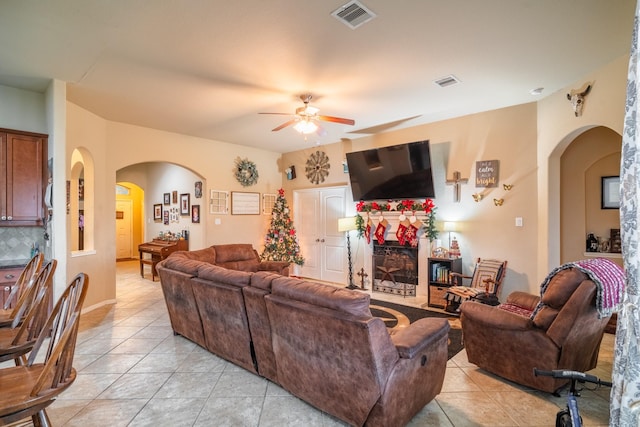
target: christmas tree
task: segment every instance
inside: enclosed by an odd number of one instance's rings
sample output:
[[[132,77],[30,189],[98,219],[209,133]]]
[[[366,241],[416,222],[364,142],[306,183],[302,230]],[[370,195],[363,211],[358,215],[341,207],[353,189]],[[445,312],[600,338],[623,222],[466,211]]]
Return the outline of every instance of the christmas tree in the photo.
[[[271,224],[266,237],[264,250],[261,255],[261,259],[267,261],[285,261],[301,265],[304,263],[304,259],[300,254],[300,250],[292,220],[289,215],[289,210],[287,202],[284,196],[284,190],[280,189],[276,200],[273,207]]]

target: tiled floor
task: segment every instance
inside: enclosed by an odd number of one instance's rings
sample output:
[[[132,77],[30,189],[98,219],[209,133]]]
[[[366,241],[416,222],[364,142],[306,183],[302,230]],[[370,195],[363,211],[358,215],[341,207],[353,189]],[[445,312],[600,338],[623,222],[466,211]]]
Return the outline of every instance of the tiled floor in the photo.
[[[173,336],[159,282],[140,278],[137,261],[118,262],[117,287],[117,304],[95,310],[83,315],[76,353],[75,364],[78,374],[77,381],[47,410],[54,426],[306,426],[341,426],[341,422],[313,408],[270,382],[222,360],[182,337]],[[410,426],[548,426],[554,424],[556,412],[564,405],[564,399],[523,388],[486,373],[467,362],[463,351],[449,361],[442,392],[411,421]],[[608,388],[596,392],[585,391],[579,401],[582,415],[587,426],[608,426]],[[595,375],[609,380],[612,364],[613,336],[606,334]]]

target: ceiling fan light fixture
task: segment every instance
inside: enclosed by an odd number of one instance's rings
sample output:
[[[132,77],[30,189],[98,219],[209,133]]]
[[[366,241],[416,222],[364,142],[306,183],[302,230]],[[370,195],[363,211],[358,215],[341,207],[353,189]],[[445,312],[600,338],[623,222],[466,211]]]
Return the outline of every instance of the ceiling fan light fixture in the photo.
[[[310,134],[316,132],[318,129],[318,125],[314,122],[310,120],[300,120],[294,125],[294,129],[300,133],[303,134]]]

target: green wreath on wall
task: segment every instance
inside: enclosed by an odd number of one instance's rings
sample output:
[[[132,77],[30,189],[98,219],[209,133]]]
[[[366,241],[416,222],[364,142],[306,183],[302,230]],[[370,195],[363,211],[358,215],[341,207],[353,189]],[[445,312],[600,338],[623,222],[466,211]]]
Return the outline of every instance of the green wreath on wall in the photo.
[[[238,158],[236,161],[236,167],[235,176],[238,181],[241,185],[245,187],[253,185],[257,183],[259,175],[255,163],[247,159],[242,159]]]

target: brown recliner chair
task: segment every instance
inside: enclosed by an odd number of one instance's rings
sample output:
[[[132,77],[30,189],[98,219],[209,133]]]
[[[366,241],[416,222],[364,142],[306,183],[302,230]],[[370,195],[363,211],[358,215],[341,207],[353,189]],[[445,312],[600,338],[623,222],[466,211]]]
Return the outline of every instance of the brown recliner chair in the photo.
[[[595,368],[604,329],[610,316],[599,318],[596,302],[597,285],[580,269],[573,267],[559,270],[542,284],[547,286],[541,298],[524,292],[514,292],[509,295],[505,303],[494,307],[470,301],[461,304],[461,320],[465,346],[469,361],[490,372],[520,384],[551,393],[555,392],[569,381],[550,377],[534,376],[533,369],[549,370],[564,369],[584,372]]]

